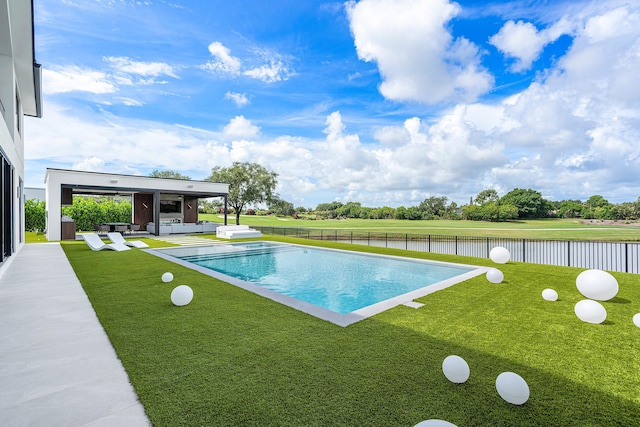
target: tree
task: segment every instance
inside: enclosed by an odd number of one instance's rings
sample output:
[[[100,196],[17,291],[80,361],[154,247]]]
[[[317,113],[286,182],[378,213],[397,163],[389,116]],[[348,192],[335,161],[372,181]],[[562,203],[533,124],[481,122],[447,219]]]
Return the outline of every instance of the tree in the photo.
[[[559,204],[557,211],[557,215],[562,218],[577,218],[580,216],[583,209],[583,203],[579,200],[562,200]]]
[[[494,189],[487,189],[482,191],[476,196],[475,201],[476,204],[481,205],[488,202],[496,202],[500,199],[498,194],[496,190]]]
[[[582,216],[587,219],[610,219],[609,217],[611,210],[611,206],[608,200],[606,200],[603,196],[599,195],[592,195],[585,203],[582,212]]]
[[[229,183],[228,204],[235,210],[236,224],[240,225],[240,215],[246,205],[269,202],[276,198],[275,188],[277,184],[277,173],[269,171],[261,165],[255,163],[241,162],[234,162],[232,166],[227,168],[215,167],[206,181],[225,183]]]
[[[337,209],[337,215],[347,218],[360,218],[363,209],[360,202],[349,202]]]
[[[176,171],[170,170],[153,170],[149,175],[150,177],[159,178],[181,179],[186,180],[191,180],[191,177],[182,174]]]
[[[548,216],[549,203],[543,198],[540,192],[530,189],[520,189],[516,188],[508,193],[500,199],[500,203],[504,205],[512,205],[516,207],[518,211],[518,218],[543,218]]]
[[[418,208],[422,213],[422,219],[428,219],[441,218],[445,216],[447,207],[447,202],[448,198],[446,196],[440,197],[432,197],[427,198],[419,204]]]
[[[283,216],[293,216],[295,213],[294,205],[291,203],[276,197],[268,203],[268,209],[276,215]]]

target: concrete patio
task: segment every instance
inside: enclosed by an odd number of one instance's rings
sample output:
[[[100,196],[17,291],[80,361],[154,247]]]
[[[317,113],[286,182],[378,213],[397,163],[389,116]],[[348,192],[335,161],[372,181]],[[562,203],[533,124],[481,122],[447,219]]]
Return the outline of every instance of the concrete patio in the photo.
[[[0,279],[0,426],[9,427],[32,426],[146,426],[151,425],[128,379],[127,375],[62,249],[58,243],[26,244],[17,254]]]

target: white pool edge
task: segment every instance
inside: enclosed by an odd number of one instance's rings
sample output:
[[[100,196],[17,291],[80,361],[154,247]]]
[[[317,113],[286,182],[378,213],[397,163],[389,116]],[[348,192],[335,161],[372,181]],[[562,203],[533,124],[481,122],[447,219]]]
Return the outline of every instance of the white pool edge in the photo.
[[[163,253],[158,250],[170,248],[145,249],[144,251],[169,261],[223,281],[274,301],[332,323],[344,327],[348,326],[357,322],[413,300],[430,294],[486,273],[491,267],[486,267],[398,256],[377,254],[356,251],[292,244],[292,246],[296,246],[358,254],[415,261],[449,266],[471,268],[472,270],[462,274],[409,292],[371,305],[346,314],[341,314],[294,298],[277,292],[192,263]]]

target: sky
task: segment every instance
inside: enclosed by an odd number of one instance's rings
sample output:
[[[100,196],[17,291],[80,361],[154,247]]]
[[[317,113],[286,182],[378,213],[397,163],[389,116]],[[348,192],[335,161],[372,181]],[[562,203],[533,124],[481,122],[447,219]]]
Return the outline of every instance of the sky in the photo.
[[[43,118],[25,118],[25,186],[43,188],[46,167],[148,176],[154,170],[171,170],[204,181],[215,166],[228,167],[234,162],[255,162],[278,174],[278,195],[296,206],[313,207],[329,201],[360,202],[364,206],[415,206],[428,197],[442,197],[463,205],[484,189],[496,189],[501,196],[516,188],[534,188],[548,200],[586,199],[598,193],[614,204],[638,200],[640,190],[640,0],[565,1],[369,0],[339,2],[308,0],[175,0],[35,0],[35,56],[43,68]]]

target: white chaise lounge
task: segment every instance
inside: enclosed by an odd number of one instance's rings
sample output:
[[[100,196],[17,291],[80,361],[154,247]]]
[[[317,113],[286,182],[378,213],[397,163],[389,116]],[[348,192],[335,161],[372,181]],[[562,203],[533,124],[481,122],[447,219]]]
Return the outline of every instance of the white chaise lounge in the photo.
[[[115,232],[108,232],[107,237],[115,244],[120,245],[124,245],[137,248],[145,248],[150,247],[145,243],[138,240],[133,241],[124,239],[121,233]]]
[[[234,225],[230,226],[218,226],[216,229],[216,237],[226,239],[250,238],[257,237],[262,237],[262,233],[254,229],[250,228],[246,225]]]
[[[111,243],[113,244],[107,244],[96,234],[82,234],[82,236],[85,241],[90,248],[95,251],[98,251],[106,249],[118,251],[130,250],[131,248],[125,245],[121,244]]]

